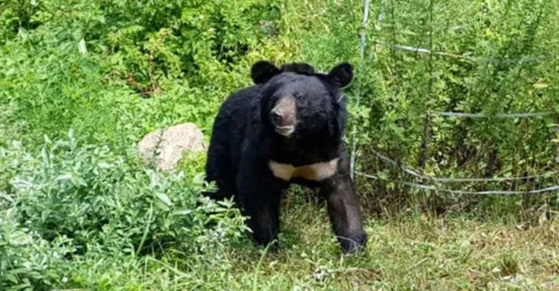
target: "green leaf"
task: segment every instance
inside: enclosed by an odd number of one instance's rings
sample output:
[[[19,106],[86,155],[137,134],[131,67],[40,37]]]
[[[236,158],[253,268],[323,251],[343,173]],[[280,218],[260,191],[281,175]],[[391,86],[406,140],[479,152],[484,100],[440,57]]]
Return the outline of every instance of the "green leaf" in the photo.
[[[169,207],[173,206],[172,205],[172,203],[170,199],[166,194],[162,193],[156,193],[157,198],[162,202]]]
[[[179,216],[183,215],[187,215],[193,212],[191,211],[193,210],[187,209],[181,209],[183,210],[178,210],[173,212],[172,215],[176,215]]]
[[[56,178],[56,181],[64,181],[72,179],[73,175],[70,173],[66,173],[68,174],[61,175]]]
[[[80,53],[80,54],[85,55],[87,54],[87,49],[85,40],[83,38],[79,41],[78,45],[78,49]]]

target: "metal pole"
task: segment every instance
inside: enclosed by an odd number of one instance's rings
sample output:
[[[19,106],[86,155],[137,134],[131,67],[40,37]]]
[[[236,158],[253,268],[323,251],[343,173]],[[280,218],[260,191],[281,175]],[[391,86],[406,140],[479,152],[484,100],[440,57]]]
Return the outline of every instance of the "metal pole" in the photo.
[[[359,71],[361,74],[363,71],[364,59],[366,44],[366,32],[368,23],[370,0],[364,0],[364,10],[361,29],[360,36],[361,41],[360,42],[360,49],[359,53],[360,58]],[[356,125],[354,125],[352,129],[352,148],[350,162],[350,175],[352,180],[354,177],[355,166],[356,150],[356,139],[355,134],[356,136],[357,130]],[[358,92],[356,99],[356,107],[358,108],[360,105],[360,98],[361,92]]]

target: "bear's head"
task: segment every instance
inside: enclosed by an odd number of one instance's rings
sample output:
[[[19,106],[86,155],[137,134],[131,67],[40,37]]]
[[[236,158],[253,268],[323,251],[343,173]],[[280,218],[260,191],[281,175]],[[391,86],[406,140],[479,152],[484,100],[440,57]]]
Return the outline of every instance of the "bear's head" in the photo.
[[[260,119],[268,128],[272,129],[281,136],[291,138],[314,136],[341,136],[346,122],[345,102],[341,89],[349,85],[353,77],[353,67],[348,63],[341,63],[334,67],[330,72],[325,74],[317,73],[313,67],[308,64],[300,63],[287,64],[279,68],[267,61],[261,61],[252,65],[251,76],[255,84],[260,86],[261,97],[260,102]]]

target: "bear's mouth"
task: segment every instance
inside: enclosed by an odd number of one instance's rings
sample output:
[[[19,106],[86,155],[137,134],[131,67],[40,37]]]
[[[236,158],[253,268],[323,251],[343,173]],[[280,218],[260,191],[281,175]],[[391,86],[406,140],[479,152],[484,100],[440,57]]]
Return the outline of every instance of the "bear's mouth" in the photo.
[[[276,126],[275,131],[279,134],[288,137],[290,137],[293,132],[295,131],[295,127],[291,125],[287,126]]]

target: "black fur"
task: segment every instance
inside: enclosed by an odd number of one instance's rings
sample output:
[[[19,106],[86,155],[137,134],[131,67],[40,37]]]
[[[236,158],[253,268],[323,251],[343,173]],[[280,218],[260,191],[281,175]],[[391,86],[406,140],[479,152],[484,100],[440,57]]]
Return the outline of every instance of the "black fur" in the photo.
[[[344,252],[352,252],[365,246],[367,238],[362,226],[362,219],[352,180],[349,175],[349,164],[342,141],[347,117],[345,102],[341,97],[340,87],[348,86],[353,76],[351,64],[343,63],[337,66],[328,74],[316,73],[312,66],[301,63],[289,64],[279,68],[270,63],[262,61],[253,65],[251,75],[256,85],[239,91],[231,95],[223,104],[215,120],[206,165],[207,181],[215,181],[219,191],[207,194],[216,199],[229,198],[234,195],[237,201],[242,207],[245,215],[249,215],[249,226],[253,231],[254,239],[260,244],[267,244],[275,240],[279,231],[280,195],[292,182],[320,188],[320,193],[327,199],[328,211],[332,225]],[[334,176],[321,181],[308,181],[301,178],[292,179],[288,182],[275,177],[267,165],[270,160],[297,167],[331,160],[339,157],[339,166]],[[285,96],[293,96],[296,100],[298,122],[294,133],[289,138],[276,133],[270,112],[278,99]]]
[[[290,64],[286,64],[281,67],[281,71],[286,72],[293,72],[301,74],[313,74],[316,72],[315,68],[308,64],[304,63],[292,63]]]

